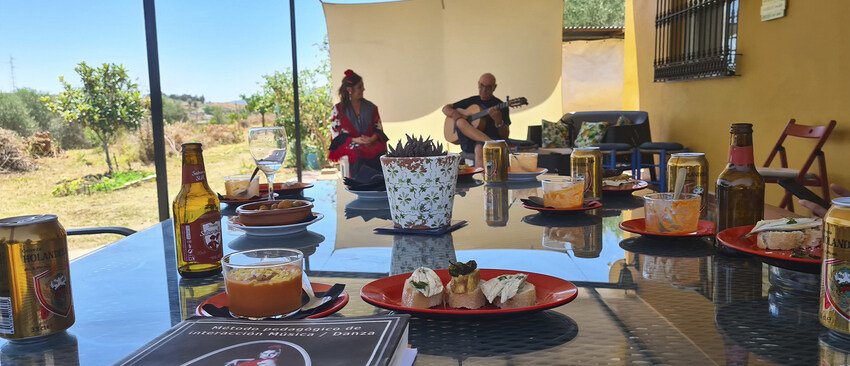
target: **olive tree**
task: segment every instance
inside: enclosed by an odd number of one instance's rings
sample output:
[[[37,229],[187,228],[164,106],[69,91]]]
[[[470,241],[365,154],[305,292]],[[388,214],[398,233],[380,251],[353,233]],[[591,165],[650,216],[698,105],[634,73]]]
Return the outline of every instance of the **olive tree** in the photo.
[[[45,102],[49,109],[60,116],[67,124],[78,124],[90,130],[105,152],[109,175],[113,174],[113,163],[110,157],[109,146],[122,129],[137,129],[144,114],[141,95],[136,84],[128,76],[122,65],[104,63],[98,68],[89,67],[85,62],[80,62],[75,69],[82,81],[82,87],[78,88],[65,81],[64,77],[60,75],[59,80],[64,89],[54,98],[45,98]]]

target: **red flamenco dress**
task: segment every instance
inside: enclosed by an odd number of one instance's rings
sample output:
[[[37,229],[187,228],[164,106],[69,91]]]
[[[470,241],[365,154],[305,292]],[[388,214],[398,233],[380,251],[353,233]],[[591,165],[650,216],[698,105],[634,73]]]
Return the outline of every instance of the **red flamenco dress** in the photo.
[[[347,155],[349,164],[352,168],[352,174],[359,170],[359,166],[368,165],[380,171],[380,164],[379,157],[387,152],[386,143],[388,139],[382,129],[381,121],[377,107],[370,101],[362,99],[360,115],[356,114],[350,104],[339,103],[334,106],[331,118],[331,127],[333,138],[329,151],[329,160],[336,162]],[[364,145],[353,142],[354,137],[368,136],[378,135],[378,139],[370,145]]]

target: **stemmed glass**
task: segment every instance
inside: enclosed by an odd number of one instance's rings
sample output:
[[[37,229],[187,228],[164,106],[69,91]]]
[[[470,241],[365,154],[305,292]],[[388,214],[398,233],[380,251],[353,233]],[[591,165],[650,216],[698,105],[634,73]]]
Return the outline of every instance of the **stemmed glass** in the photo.
[[[274,178],[277,171],[281,168],[287,152],[287,139],[284,127],[260,127],[249,129],[248,138],[250,152],[258,167],[266,176],[268,184],[268,192],[270,201],[274,199]]]

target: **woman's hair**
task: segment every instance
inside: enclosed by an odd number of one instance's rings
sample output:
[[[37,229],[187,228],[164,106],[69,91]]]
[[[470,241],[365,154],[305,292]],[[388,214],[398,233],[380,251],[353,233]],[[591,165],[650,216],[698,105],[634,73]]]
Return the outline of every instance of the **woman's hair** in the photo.
[[[345,104],[350,103],[350,95],[347,89],[349,87],[353,87],[362,81],[362,77],[350,69],[347,69],[344,73],[345,75],[343,79],[340,87],[338,91],[341,101]]]

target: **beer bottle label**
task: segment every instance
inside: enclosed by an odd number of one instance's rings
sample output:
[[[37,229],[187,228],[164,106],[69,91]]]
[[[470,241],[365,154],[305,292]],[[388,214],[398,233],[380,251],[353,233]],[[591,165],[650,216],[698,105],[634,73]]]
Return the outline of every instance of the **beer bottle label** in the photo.
[[[751,146],[739,147],[741,146],[731,146],[729,154],[729,163],[736,165],[753,165],[754,163],[753,147]]]
[[[823,285],[822,294],[821,323],[832,329],[836,329],[846,333],[850,331],[847,324],[850,319],[850,259],[850,247],[850,227],[846,227],[828,223],[824,223],[824,240],[825,252],[822,270],[822,281]]]
[[[187,184],[201,182],[205,182],[206,180],[205,169],[203,164],[199,164],[193,165],[184,165],[182,171],[182,183]]]
[[[189,223],[180,225],[180,235],[182,242],[180,246],[184,261],[190,263],[211,264],[220,261],[223,255],[222,243],[221,220],[220,212],[216,211],[212,211],[204,214],[196,220]]]

